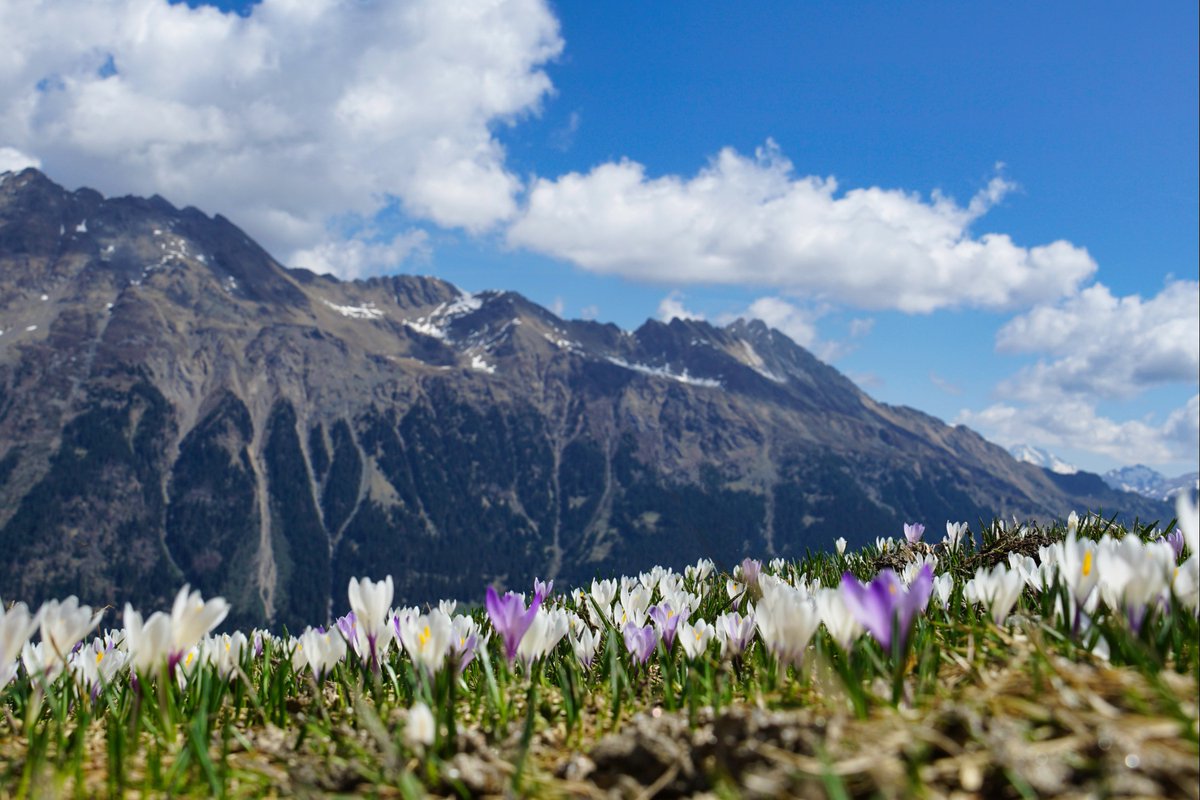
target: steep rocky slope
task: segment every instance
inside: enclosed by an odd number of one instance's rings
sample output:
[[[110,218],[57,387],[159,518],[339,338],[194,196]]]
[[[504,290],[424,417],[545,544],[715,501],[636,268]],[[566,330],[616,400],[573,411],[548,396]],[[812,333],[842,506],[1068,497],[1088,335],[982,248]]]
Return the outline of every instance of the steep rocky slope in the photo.
[[[470,295],[441,280],[404,275],[351,283],[284,268],[229,221],[159,199],[104,198],[92,190],[66,191],[35,170],[0,177],[0,543],[0,597],[32,600],[73,592],[99,603],[132,599],[148,608],[183,581],[233,601],[236,622],[298,625],[324,620],[350,575],[395,575],[398,603],[454,596],[477,598],[485,581],[524,588],[535,575],[583,581],[598,571],[635,570],[647,564],[803,553],[843,535],[854,542],[897,531],[902,520],[942,521],[1008,515],[1052,517],[1088,508],[1158,519],[1170,514],[1163,505],[1077,478],[1071,483],[1015,459],[971,432],[908,409],[881,405],[783,335],[755,321],[720,328],[696,321],[648,322],[633,333],[600,323],[564,320],[508,291]]]

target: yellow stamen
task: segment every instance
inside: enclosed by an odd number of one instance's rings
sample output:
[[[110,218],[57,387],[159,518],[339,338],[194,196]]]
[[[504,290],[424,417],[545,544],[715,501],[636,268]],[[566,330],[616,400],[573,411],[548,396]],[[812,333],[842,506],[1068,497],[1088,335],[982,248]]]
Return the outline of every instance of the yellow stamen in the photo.
[[[1092,562],[1093,558],[1091,550],[1086,550],[1084,555],[1082,567],[1082,577],[1088,577],[1092,569]]]

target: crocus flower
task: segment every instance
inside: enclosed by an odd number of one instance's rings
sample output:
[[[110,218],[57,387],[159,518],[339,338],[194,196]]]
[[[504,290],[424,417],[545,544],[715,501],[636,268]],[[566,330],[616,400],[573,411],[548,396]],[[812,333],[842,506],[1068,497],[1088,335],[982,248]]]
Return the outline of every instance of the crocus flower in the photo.
[[[806,647],[822,621],[816,603],[805,593],[781,583],[777,584],[764,584],[762,601],[756,609],[756,619],[758,630],[764,644],[776,656],[782,668],[789,664],[800,668]]]
[[[862,632],[862,627],[847,606],[842,594],[837,589],[825,588],[817,591],[814,597],[821,620],[829,634],[842,649],[847,650]]]
[[[552,593],[554,585],[554,580],[552,579],[544,582],[536,578],[534,580],[534,595],[543,599],[547,598]]]
[[[694,660],[706,653],[714,634],[714,629],[702,618],[693,625],[685,621],[680,624],[678,633],[681,646],[688,658]]]
[[[656,634],[653,627],[648,625],[640,627],[629,623],[622,630],[626,647],[636,663],[645,664],[655,647],[657,640]]]
[[[761,562],[750,558],[746,558],[741,562],[740,569],[740,575],[747,588],[752,591],[757,590],[762,567]]]
[[[839,556],[844,556],[846,549],[847,545],[847,541],[844,537],[840,537],[835,540],[835,547],[836,551]]]
[[[900,645],[905,642],[916,614],[927,606],[932,590],[933,582],[932,569],[927,563],[907,589],[897,575],[890,569],[882,570],[871,583],[864,586],[848,572],[844,574],[841,586],[844,601],[851,612],[885,650],[891,649],[893,630],[898,634]]]
[[[417,700],[408,713],[405,724],[404,737],[405,743],[414,750],[423,751],[434,743],[436,732],[436,723],[431,710],[424,702]]]
[[[35,614],[31,614],[26,604],[19,602],[14,604],[12,608],[5,610],[0,601],[0,692],[15,677],[20,654],[39,622]]]
[[[339,663],[345,658],[347,651],[346,639],[330,630],[319,628],[309,628],[304,631],[296,642],[292,660],[293,668],[299,670],[305,666],[309,667],[315,679],[319,682]]]
[[[88,633],[96,627],[103,614],[103,610],[93,613],[90,606],[80,605],[77,597],[71,595],[65,601],[51,600],[44,602],[38,613],[39,627],[42,647],[37,651],[42,659],[34,670],[43,674],[47,682],[52,681],[60,675],[67,665],[67,657]]]
[[[129,656],[131,669],[146,676],[159,669],[161,665],[166,663],[171,650],[172,631],[170,618],[162,612],[155,612],[146,619],[127,602],[124,611],[125,646]]]
[[[1164,539],[1171,547],[1176,560],[1180,559],[1184,545],[1184,535],[1182,529],[1176,528],[1174,531],[1164,537]]]
[[[535,597],[527,610],[522,596],[508,591],[502,598],[494,588],[489,586],[486,593],[485,608],[494,628],[504,640],[506,657],[511,666],[516,656],[519,645],[532,623],[543,599],[535,595]]]
[[[1176,514],[1179,528],[1182,532],[1185,543],[1191,555],[1200,554],[1200,508],[1191,496],[1192,491],[1182,491],[1177,494],[1176,501]]]
[[[230,608],[228,602],[219,597],[204,601],[199,591],[189,591],[189,586],[185,584],[177,594],[171,610],[172,645],[168,660],[169,669],[173,670],[187,652],[198,645],[202,638],[210,632],[226,618]]]
[[[948,607],[949,601],[953,588],[954,583],[953,576],[949,573],[944,573],[935,577],[933,583],[933,595],[937,600],[940,606],[944,609]]]
[[[750,613],[743,617],[736,611],[731,611],[717,617],[714,623],[717,637],[721,642],[722,655],[736,657],[740,656],[748,646],[753,638],[755,627],[754,615]]]
[[[1025,583],[1022,573],[1017,569],[1006,568],[1002,563],[989,570],[981,567],[977,571],[974,578],[968,581],[964,589],[964,596],[968,601],[981,604],[987,607],[995,625],[1002,625],[1020,596]]]
[[[395,625],[400,642],[416,666],[428,676],[434,676],[440,671],[451,649],[453,638],[453,625],[451,619],[439,609],[435,609],[426,614],[415,614],[408,612],[397,615]]]
[[[206,660],[215,667],[217,672],[223,679],[227,680],[231,678],[241,661],[242,655],[249,647],[248,638],[240,631],[236,631],[232,634],[222,634],[215,637],[206,637],[202,642],[202,647]]]
[[[1097,569],[1101,577],[1099,586],[1102,597],[1109,608],[1124,610],[1131,628],[1136,632],[1140,630],[1148,606],[1168,588],[1175,568],[1174,559],[1170,546],[1163,542],[1144,543],[1135,536],[1126,536],[1120,540],[1102,539],[1097,552]]]
[[[453,617],[452,622],[453,634],[451,644],[451,651],[454,657],[456,674],[461,674],[473,660],[476,656],[479,639],[479,626],[472,618],[465,615],[458,615]]]
[[[571,634],[570,638],[573,651],[579,663],[585,670],[590,668],[593,661],[601,638],[590,629],[585,626],[576,632]]]
[[[127,654],[118,648],[113,634],[109,632],[104,635],[95,637],[90,644],[77,649],[70,658],[69,663],[70,670],[83,690],[87,691],[94,700],[104,686],[112,681],[118,671],[125,665]]]
[[[517,648],[517,653],[528,670],[534,662],[552,652],[568,631],[570,627],[570,618],[565,610],[559,609],[548,609],[538,606],[526,633],[522,638]]]
[[[676,630],[681,618],[669,602],[665,601],[652,607],[648,611],[668,651],[673,646],[676,635]]]
[[[351,577],[348,590],[349,602],[354,616],[353,627],[356,636],[365,640],[365,653],[357,649],[360,656],[367,659],[374,671],[379,671],[380,656],[385,652],[393,637],[393,630],[389,624],[390,608],[394,593],[393,578],[388,574],[383,581],[375,582],[368,578],[358,579]]]
[[[946,526],[946,535],[944,542],[948,550],[955,551],[959,549],[963,537],[969,532],[967,523],[963,522],[956,523],[947,521]]]
[[[911,524],[905,523],[903,527],[905,537],[910,546],[920,541],[924,533],[925,527],[922,523],[915,523]]]

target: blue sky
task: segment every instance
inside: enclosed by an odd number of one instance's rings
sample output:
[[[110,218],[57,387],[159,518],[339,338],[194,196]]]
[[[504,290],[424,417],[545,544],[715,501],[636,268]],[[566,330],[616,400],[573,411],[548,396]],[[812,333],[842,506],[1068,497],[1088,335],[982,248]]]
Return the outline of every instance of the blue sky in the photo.
[[[1200,356],[1197,20],[1196,3],[601,3],[506,0],[485,12],[436,2],[373,3],[325,0],[169,5],[148,0],[118,0],[99,11],[82,0],[57,0],[35,15],[16,0],[0,0],[0,28],[27,33],[16,57],[0,64],[0,166],[30,160],[67,185],[92,185],[108,193],[153,192],[233,218],[287,262],[352,276],[404,270],[439,275],[468,290],[509,287],[570,317],[591,316],[633,329],[648,317],[694,314],[719,324],[738,316],[759,315],[833,363],[875,397],[970,425],[998,442],[1039,445],[1095,471],[1141,461],[1173,474],[1198,468],[1197,373]]]

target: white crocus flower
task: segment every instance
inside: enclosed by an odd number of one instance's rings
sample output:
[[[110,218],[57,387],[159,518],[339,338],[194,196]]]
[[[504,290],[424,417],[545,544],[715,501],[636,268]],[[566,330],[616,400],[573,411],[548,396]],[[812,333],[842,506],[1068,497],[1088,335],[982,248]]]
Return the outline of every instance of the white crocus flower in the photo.
[[[125,631],[124,645],[129,655],[130,666],[135,672],[148,675],[157,670],[166,663],[170,654],[172,642],[172,627],[170,618],[162,612],[155,612],[147,619],[143,620],[143,616],[127,603],[125,607],[123,620]]]
[[[1076,605],[1089,612],[1094,606],[1093,592],[1098,583],[1100,575],[1096,561],[1097,545],[1090,540],[1077,538],[1072,531],[1065,540],[1055,544],[1056,560],[1059,570],[1059,576],[1066,584]]]
[[[953,576],[949,573],[943,573],[934,577],[933,582],[933,590],[931,597],[935,598],[943,609],[947,608],[954,584]]]
[[[590,668],[595,656],[601,637],[595,634],[591,629],[585,626],[577,630],[573,630],[570,636],[573,651],[577,660],[584,669]]]
[[[207,637],[203,640],[202,648],[206,661],[214,666],[218,674],[225,680],[229,680],[233,675],[249,645],[247,637],[241,631],[237,631],[232,634],[223,634],[213,637]]]
[[[906,564],[900,574],[901,581],[906,586],[910,586],[927,564],[930,568],[931,572],[937,568],[937,557],[931,554],[927,554],[921,558]]]
[[[449,653],[454,637],[452,620],[443,612],[435,609],[426,614],[400,617],[397,624],[400,641],[414,663],[429,676],[436,675],[444,666],[446,657]]]
[[[1174,569],[1172,576],[1172,590],[1183,606],[1190,609],[1194,612],[1200,612],[1200,554],[1193,553],[1184,562]]]
[[[684,621],[680,623],[677,633],[677,640],[689,659],[696,660],[705,654],[714,634],[714,629],[705,620],[701,619],[694,624]]]
[[[25,603],[18,602],[6,611],[0,601],[0,692],[12,681],[16,674],[19,659],[22,651],[39,622],[36,614],[31,614]]]
[[[1103,599],[1110,609],[1124,611],[1132,628],[1139,629],[1144,618],[1147,607],[1167,589],[1175,567],[1173,551],[1165,542],[1145,543],[1131,534],[1119,540],[1103,540],[1097,555],[1098,567],[1101,576],[1100,589]]]
[[[759,633],[768,650],[774,653],[782,668],[790,664],[800,668],[806,648],[821,622],[816,603],[806,594],[783,583],[768,584],[764,582],[762,586],[763,597],[757,608],[756,621]]]
[[[862,627],[844,602],[843,595],[838,589],[824,588],[817,591],[814,597],[822,622],[832,638],[844,650],[849,650],[853,643],[862,633]]]
[[[316,679],[320,681],[339,663],[344,659],[347,653],[347,645],[345,640],[336,629],[321,630],[310,627],[306,629],[296,641],[293,653],[293,668],[298,670],[307,665]]]
[[[171,659],[180,660],[183,654],[197,646],[201,640],[224,620],[230,609],[228,602],[219,597],[204,601],[199,591],[189,591],[189,586],[185,584],[178,593],[173,604],[171,613],[172,643]]]
[[[363,659],[367,660],[373,670],[379,670],[380,659],[386,652],[394,636],[393,627],[389,624],[390,608],[394,593],[393,576],[387,575],[384,580],[377,582],[365,577],[361,579],[351,578],[348,589],[348,598],[354,618],[355,635],[360,640],[356,643],[356,650]]]
[[[840,537],[835,540],[835,547],[836,551],[839,556],[844,556],[847,546],[847,541],[844,537]]]
[[[1200,554],[1200,506],[1191,498],[1191,491],[1182,491],[1177,494],[1176,505],[1176,512],[1178,527],[1183,531],[1184,541],[1191,555]]]
[[[701,558],[697,561],[696,565],[685,568],[685,577],[691,580],[696,584],[704,584],[715,571],[715,563],[710,559]]]
[[[436,722],[430,708],[423,701],[416,701],[409,711],[405,724],[404,739],[407,746],[414,750],[422,752],[434,743],[436,732]]]
[[[964,594],[969,601],[981,604],[987,607],[995,625],[1002,625],[1019,598],[1024,586],[1024,580],[1018,571],[1009,569],[1000,563],[989,571],[983,568],[978,569],[974,578],[967,583],[964,589]]]
[[[958,522],[958,523],[947,521],[946,526],[946,535],[944,541],[947,549],[954,551],[958,550],[964,535],[968,533],[968,524],[964,522]]]
[[[44,675],[47,682],[52,681],[60,675],[67,665],[67,657],[83,638],[97,626],[104,610],[93,612],[90,606],[81,605],[73,594],[63,601],[51,600],[44,602],[38,613],[39,627],[42,647],[37,651],[42,661],[31,672],[35,671]]]
[[[565,611],[559,609],[547,610],[539,607],[527,631],[518,645],[517,655],[525,664],[527,669],[537,660],[551,652],[567,633],[570,627],[570,620]]]
[[[618,586],[616,581],[610,579],[602,580],[593,579],[588,597],[590,601],[585,604],[587,614],[593,625],[600,626],[604,624],[604,619],[598,617],[602,615],[608,615],[612,613],[612,606],[617,594]]]

